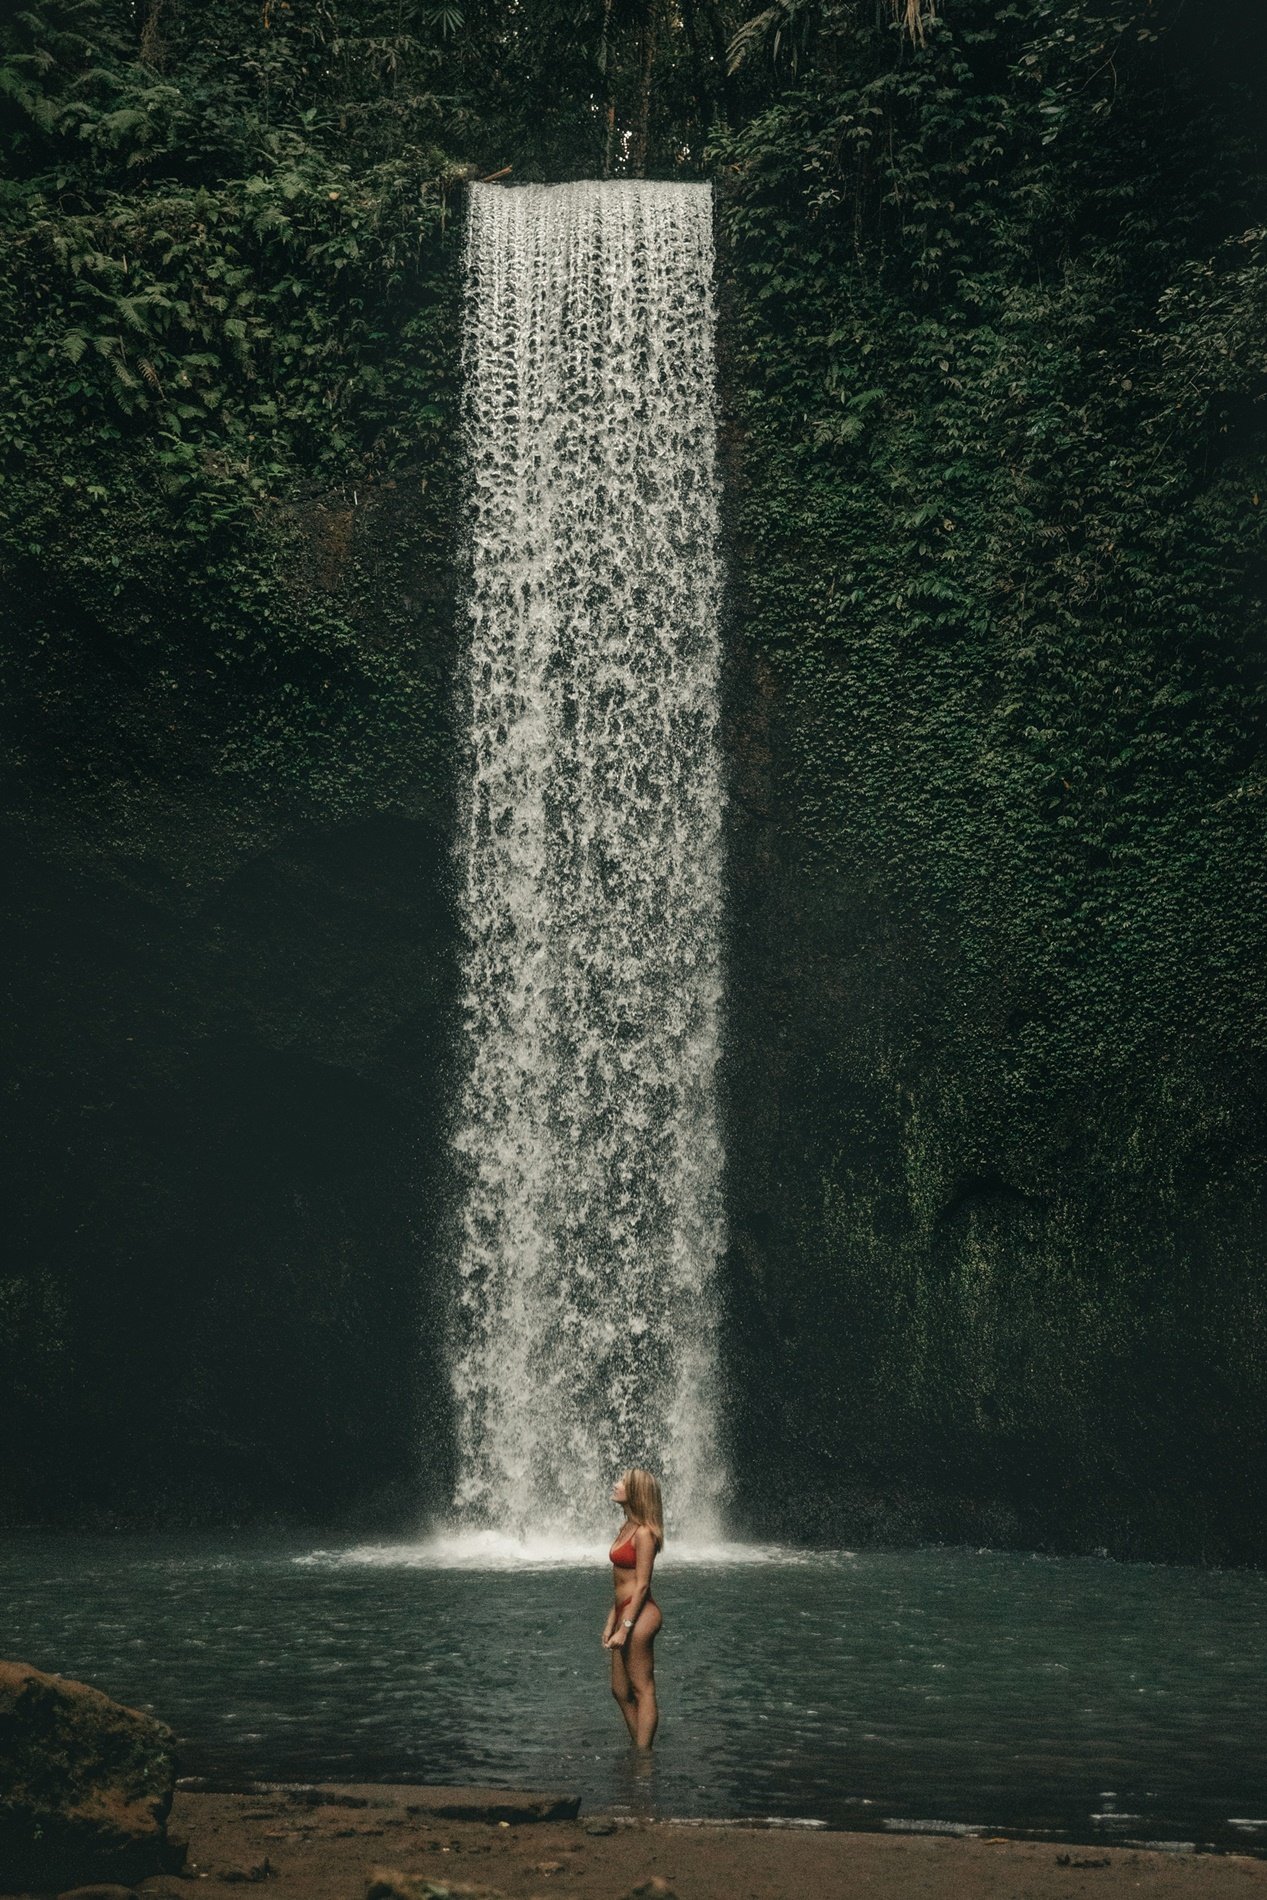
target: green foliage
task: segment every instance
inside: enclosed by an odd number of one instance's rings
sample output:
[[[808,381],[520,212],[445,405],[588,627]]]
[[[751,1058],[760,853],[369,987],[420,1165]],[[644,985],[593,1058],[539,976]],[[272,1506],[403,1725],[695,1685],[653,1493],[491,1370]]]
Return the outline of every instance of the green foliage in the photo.
[[[34,816],[52,788],[118,850],[183,854],[169,824],[174,784],[216,838],[208,873],[288,809],[333,816],[385,795],[445,802],[443,601],[451,539],[447,494],[456,333],[450,167],[433,145],[350,137],[303,34],[288,44],[257,14],[254,47],[205,34],[178,66],[169,46],[161,72],[127,44],[125,10],[71,0],[25,13],[6,29],[9,116],[2,133],[16,177],[1,200],[0,314],[10,372],[0,403],[0,530],[12,614],[2,665],[18,806]],[[396,506],[401,490],[413,498],[416,598],[389,604],[396,639],[368,630],[359,521]],[[323,57],[352,64],[345,42],[329,32]],[[395,78],[416,109],[418,82],[396,61]]]
[[[740,295],[749,627],[795,695],[807,742],[796,767],[806,837],[831,856],[860,850],[923,886],[938,906],[994,905],[1000,876],[1021,878],[1042,912],[1016,921],[1060,955],[1088,1016],[1060,1017],[1087,1056],[1174,1020],[1182,981],[1211,1029],[1221,1007],[1230,1047],[1263,1021],[1242,864],[1262,813],[1261,653],[1267,277],[1261,229],[1226,230],[1223,155],[1197,116],[1173,127],[1174,87],[1122,72],[1109,119],[1073,60],[1058,105],[1063,150],[1047,152],[1056,50],[965,5],[934,31],[926,58],[826,90],[818,81],[761,116],[717,152],[735,179],[724,221]],[[1206,905],[1178,900],[1201,884],[1237,897],[1225,921],[1244,931],[1232,984],[1197,973],[1212,953]],[[1043,61],[1042,93],[1028,91],[1034,45]],[[1085,26],[1063,7],[1061,44]],[[1140,992],[1124,1013],[1119,987],[1135,976]],[[1009,53],[996,93],[981,81]],[[1066,109],[1079,99],[1081,144]]]
[[[746,123],[716,138],[732,348],[737,619],[763,689],[785,868],[769,936],[744,972],[738,1033],[788,1077],[777,1136],[736,1128],[740,1215],[787,1236],[761,1270],[818,1310],[815,1339],[858,1341],[832,1372],[795,1325],[785,1368],[804,1457],[943,1484],[949,1471],[1031,1505],[1062,1466],[1103,1503],[1119,1481],[1096,1471],[1111,1443],[1147,1518],[1166,1459],[1208,1460],[1223,1500],[1250,1483],[1244,1439],[1267,1415],[1267,1367],[1255,1352],[1240,1368],[1242,1401],[1216,1419],[1200,1393],[1224,1384],[1227,1342],[1206,1318],[1225,1300],[1260,1339],[1267,1313],[1252,1267],[1261,1236],[1267,774],[1263,755],[1267,321],[1262,172],[1238,114],[1237,86],[1178,38],[1177,11],[1113,0],[1005,5],[955,0],[913,52],[850,6],[797,7],[801,55]],[[787,961],[828,990],[815,1007],[783,990]]]

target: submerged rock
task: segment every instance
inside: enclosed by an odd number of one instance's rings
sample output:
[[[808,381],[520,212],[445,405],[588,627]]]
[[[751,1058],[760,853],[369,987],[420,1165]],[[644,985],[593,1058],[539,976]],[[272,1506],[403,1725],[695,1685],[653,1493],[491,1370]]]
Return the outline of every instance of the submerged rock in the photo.
[[[65,1889],[93,1882],[133,1883],[170,1866],[166,1827],[175,1781],[174,1735],[165,1725],[138,1711],[124,1707],[92,1687],[12,1662],[0,1664],[0,1757],[6,1769],[0,1793],[0,1875],[8,1891]]]
[[[135,1889],[115,1883],[93,1883],[71,1889],[58,1896],[58,1900],[137,1900]]]
[[[367,1881],[366,1900],[505,1900],[500,1889],[467,1883],[442,1881],[423,1876],[406,1874],[394,1869],[379,1866],[373,1869]]]

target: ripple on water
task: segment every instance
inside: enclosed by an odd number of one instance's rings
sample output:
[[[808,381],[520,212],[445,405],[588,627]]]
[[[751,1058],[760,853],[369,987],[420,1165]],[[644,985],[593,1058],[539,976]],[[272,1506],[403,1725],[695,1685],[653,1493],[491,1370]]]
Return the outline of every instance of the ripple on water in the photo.
[[[655,1579],[666,1622],[656,1655],[664,1724],[649,1780],[634,1782],[607,1688],[599,1637],[610,1585],[601,1547],[443,1534],[308,1548],[274,1538],[54,1538],[13,1534],[0,1544],[0,1608],[13,1654],[158,1711],[177,1729],[187,1771],[261,1779],[402,1780],[569,1786],[605,1812],[639,1802],[661,1817],[816,1819],[839,1825],[981,1828],[1090,1843],[1193,1842],[1267,1854],[1261,1795],[1267,1783],[1267,1577],[961,1551],[814,1552],[725,1544],[669,1545]]]

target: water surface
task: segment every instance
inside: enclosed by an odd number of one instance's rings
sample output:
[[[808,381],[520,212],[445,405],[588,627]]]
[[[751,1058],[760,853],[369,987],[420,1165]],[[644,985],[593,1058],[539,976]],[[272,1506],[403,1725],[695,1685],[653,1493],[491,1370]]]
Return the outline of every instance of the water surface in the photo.
[[[948,1550],[884,1553],[716,1552],[661,1560],[655,1584],[666,1622],[656,1650],[663,1732],[649,1773],[627,1747],[599,1642],[607,1574],[600,1561],[524,1560],[498,1545],[317,1551],[269,1541],[13,1534],[0,1552],[4,1654],[90,1682],[169,1721],[179,1733],[185,1772],[267,1779],[376,1779],[570,1788],[595,1807],[679,1816],[809,1819],[835,1826],[947,1825],[1093,1841],[1163,1841],[1267,1851],[1267,1576]]]

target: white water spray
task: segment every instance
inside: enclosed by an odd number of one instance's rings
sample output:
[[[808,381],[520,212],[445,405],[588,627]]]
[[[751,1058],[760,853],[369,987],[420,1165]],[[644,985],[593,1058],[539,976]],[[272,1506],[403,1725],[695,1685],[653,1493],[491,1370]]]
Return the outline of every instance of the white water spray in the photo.
[[[721,788],[717,740],[720,582],[714,399],[711,188],[642,182],[471,189],[467,268],[465,436],[471,483],[470,651],[465,662],[470,780],[461,839],[466,1067],[455,1141],[464,1176],[457,1335],[452,1372],[459,1436],[458,1524],[536,1537],[602,1537],[612,1479],[627,1464],[649,1464],[664,1480],[671,1532],[709,1537],[721,1478],[715,1431],[716,1274],[724,1237],[715,1090],[720,1018]]]

